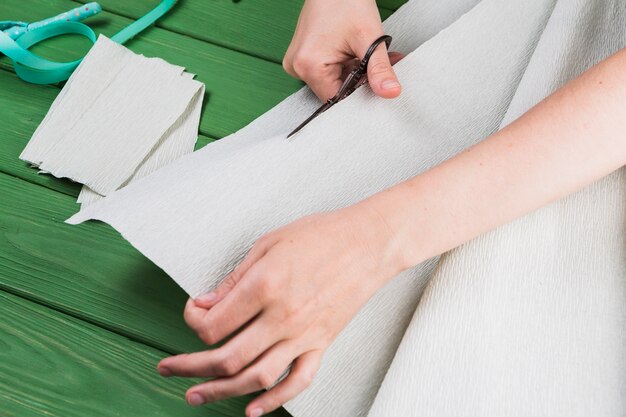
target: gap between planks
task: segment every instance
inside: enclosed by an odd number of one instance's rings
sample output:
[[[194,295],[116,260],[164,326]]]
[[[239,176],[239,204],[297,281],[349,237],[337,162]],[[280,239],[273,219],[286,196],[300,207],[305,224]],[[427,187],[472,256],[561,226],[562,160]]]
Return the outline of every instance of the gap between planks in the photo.
[[[220,42],[219,39],[201,36],[191,31],[184,31],[174,25],[163,24],[162,19],[158,19],[153,26],[200,41],[208,43],[225,48],[256,58],[281,65],[283,60],[266,55],[261,51],[255,51],[251,49],[245,49],[239,46],[225,42]],[[381,15],[382,21],[388,17],[407,0],[395,0],[396,4],[384,5],[385,1],[377,1],[378,9]],[[111,8],[105,8],[107,12],[114,14],[118,16],[130,19],[136,19],[141,17],[133,13],[124,13],[119,8],[113,7]],[[70,0],[78,4],[86,4],[91,0]],[[176,6],[168,13],[176,13]],[[232,7],[237,7],[234,1]],[[149,9],[150,6],[146,8],[146,13]]]
[[[135,414],[201,416],[209,414],[224,417],[241,415],[246,403],[254,394],[222,401],[200,408],[189,407],[183,399],[184,390],[199,379],[165,379],[160,377],[154,368],[158,360],[164,356],[160,350],[136,343],[121,336],[23,299],[0,291],[0,311],[9,319],[0,324],[0,332],[10,336],[0,341],[3,347],[2,354],[11,357],[11,361],[3,360],[0,366],[4,375],[13,375],[16,380],[10,381],[5,378],[0,384],[5,388],[0,394],[5,401],[0,402],[0,414],[7,415],[51,415],[78,416],[85,415],[102,414],[100,408],[112,411],[117,415]],[[289,415],[284,409],[271,414],[275,417]]]
[[[182,308],[187,296],[165,273],[125,242],[115,230],[101,223],[81,226],[70,226],[63,223],[72,210],[73,202],[61,194],[53,193],[42,187],[35,187],[22,179],[0,174],[0,184],[5,190],[5,202],[0,212],[0,266],[0,286],[6,290],[92,323],[98,326],[168,352],[182,352],[208,349],[185,324],[182,317]]]

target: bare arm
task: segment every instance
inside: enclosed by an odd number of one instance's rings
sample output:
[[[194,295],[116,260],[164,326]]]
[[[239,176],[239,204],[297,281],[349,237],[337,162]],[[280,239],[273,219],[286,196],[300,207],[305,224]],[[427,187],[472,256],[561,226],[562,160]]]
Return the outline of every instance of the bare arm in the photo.
[[[623,49],[575,79],[538,104],[507,127],[442,164],[426,172],[372,197],[360,204],[375,209],[392,230],[393,242],[390,251],[401,254],[403,267],[408,267],[455,247],[487,231],[580,189],[626,164],[626,49]]]
[[[219,378],[191,387],[187,392],[187,400],[194,405],[252,392],[270,386],[293,361],[289,375],[274,387],[250,402],[246,408],[246,416],[255,417],[275,409],[305,389],[317,371],[324,351],[371,296],[402,270],[459,245],[485,232],[572,192],[626,164],[626,50],[622,50],[550,96],[503,130],[429,171],[344,209],[305,217],[267,234],[257,241],[244,260],[215,291],[188,302],[185,312],[187,322],[207,344],[218,343],[242,326],[241,331],[218,349],[166,358],[159,365],[160,374]]]

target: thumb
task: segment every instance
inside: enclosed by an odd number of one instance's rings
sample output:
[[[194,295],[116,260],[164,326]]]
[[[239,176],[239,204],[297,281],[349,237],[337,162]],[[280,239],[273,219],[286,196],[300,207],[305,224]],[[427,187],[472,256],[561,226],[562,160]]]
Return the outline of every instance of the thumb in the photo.
[[[372,55],[368,64],[367,71],[369,85],[376,95],[386,98],[394,98],[401,94],[401,86],[393,69],[387,51],[386,45],[383,43],[376,48]]]
[[[386,45],[383,41],[375,50],[370,59],[368,64],[367,71],[368,82],[371,88],[376,95],[386,98],[393,98],[398,96],[401,91],[401,87],[393,69],[390,60]],[[377,36],[358,36],[353,39],[351,46],[358,56],[361,60],[373,41]]]

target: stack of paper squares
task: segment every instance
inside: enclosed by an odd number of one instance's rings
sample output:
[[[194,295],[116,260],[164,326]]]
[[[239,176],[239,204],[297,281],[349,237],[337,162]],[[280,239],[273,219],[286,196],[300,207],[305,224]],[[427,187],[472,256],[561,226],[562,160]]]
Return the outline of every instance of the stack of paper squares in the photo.
[[[21,159],[56,177],[65,177],[84,184],[77,202],[88,204],[163,166],[187,153],[192,152],[197,138],[204,87],[202,83],[193,79],[194,75],[185,72],[183,67],[172,65],[159,58],[149,58],[134,53],[100,34],[97,41],[63,88],[21,155]]]

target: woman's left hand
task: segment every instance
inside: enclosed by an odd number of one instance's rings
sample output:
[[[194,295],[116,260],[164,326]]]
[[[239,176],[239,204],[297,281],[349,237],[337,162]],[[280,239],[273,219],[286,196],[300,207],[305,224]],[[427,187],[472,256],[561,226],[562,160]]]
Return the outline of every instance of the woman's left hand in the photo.
[[[293,361],[289,375],[270,390],[255,398],[246,408],[246,416],[256,417],[276,409],[305,389],[312,381],[325,350],[371,296],[402,269],[402,263],[393,249],[394,234],[377,211],[363,202],[340,210],[308,216],[269,233],[258,240],[244,259],[213,292],[188,301],[185,311],[185,320],[204,342],[211,345],[221,341],[242,327],[241,331],[217,349],[169,357],[159,362],[158,369],[162,376],[213,377],[217,378],[190,388],[185,395],[189,404],[196,405],[254,392],[271,386]]]

